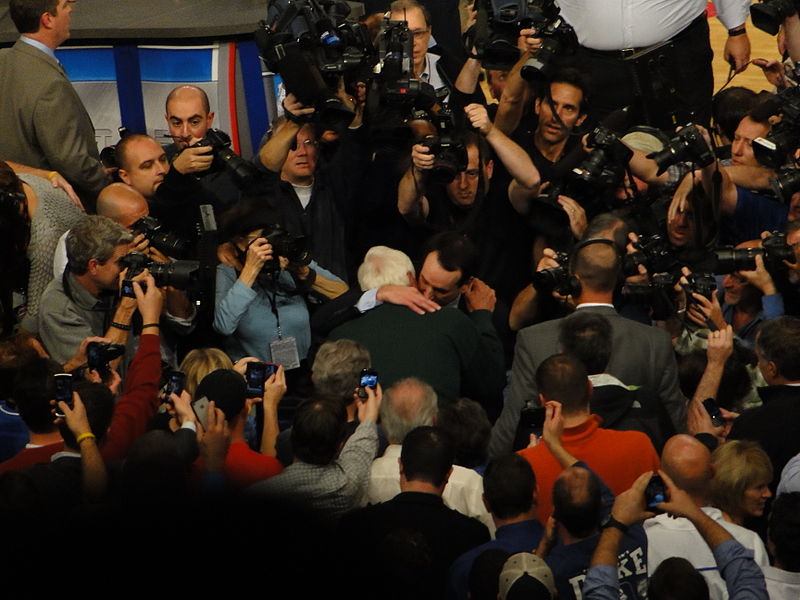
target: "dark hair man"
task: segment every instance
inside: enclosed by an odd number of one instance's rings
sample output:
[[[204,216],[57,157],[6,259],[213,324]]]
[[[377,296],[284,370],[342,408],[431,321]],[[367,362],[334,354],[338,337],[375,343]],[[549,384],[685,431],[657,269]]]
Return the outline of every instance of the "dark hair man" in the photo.
[[[665,331],[621,317],[612,304],[614,291],[619,280],[620,262],[618,252],[613,242],[596,238],[585,240],[575,248],[570,264],[570,270],[577,285],[573,296],[576,306],[576,315],[586,311],[604,316],[612,325],[612,353],[606,371],[628,385],[643,386],[652,391],[669,415],[674,427],[679,431],[685,428],[686,400],[681,393],[677,375],[677,367],[670,337]],[[513,366],[510,392],[500,417],[494,427],[489,456],[497,456],[511,449],[521,409],[538,394],[535,374],[538,367],[547,357],[559,351],[559,330],[563,320],[557,319],[531,326],[520,331],[518,335]]]
[[[280,474],[252,486],[248,489],[253,495],[307,508],[314,513],[335,520],[351,509],[361,504],[367,488],[370,466],[377,452],[378,439],[376,423],[382,398],[380,384],[377,389],[366,388],[367,399],[358,403],[359,424],[352,436],[342,445],[346,422],[346,411],[342,402],[312,398],[300,404],[296,409],[291,438],[295,461]]]
[[[600,429],[600,418],[590,413],[589,406],[592,390],[585,368],[579,360],[567,354],[556,354],[543,361],[536,371],[536,380],[541,406],[550,400],[560,403],[564,421],[564,430],[561,439],[563,446],[569,454],[584,462],[616,493],[622,493],[643,472],[656,469],[660,463],[658,457],[648,437],[637,431],[617,431]],[[519,451],[523,458],[529,461],[536,474],[540,493],[538,513],[540,521],[546,522],[552,510],[551,490],[562,469],[557,458],[544,443]],[[626,457],[621,462],[620,456]]]
[[[800,318],[785,316],[765,321],[761,326],[757,334],[755,347],[759,368],[768,386],[758,388],[759,395],[764,402],[762,406],[745,411],[739,418],[735,419],[728,438],[757,441],[769,456],[774,470],[774,477],[770,487],[774,493],[783,468],[791,458],[800,452],[800,389],[797,385],[800,381]]]
[[[468,588],[470,571],[478,556],[488,549],[499,549],[512,554],[529,550],[537,546],[543,534],[543,528],[536,518],[537,487],[535,475],[528,462],[517,454],[510,454],[491,462],[484,473],[484,489],[483,500],[496,526],[495,539],[472,549],[462,555],[453,563],[448,575],[448,598],[456,598],[466,600]]]
[[[70,36],[71,14],[75,0],[11,0],[8,11],[21,37],[12,48],[0,52],[0,95],[4,99],[0,108],[0,129],[3,133],[3,154],[5,158],[30,166],[60,173],[85,195],[94,197],[107,182],[107,177],[99,158],[93,125],[80,99],[55,56],[54,50]]]
[[[452,468],[454,449],[448,435],[434,427],[418,427],[405,436],[399,462],[401,493],[391,500],[355,511],[341,520],[340,533],[347,546],[343,556],[359,556],[363,559],[364,575],[356,584],[355,597],[383,596],[388,585],[415,592],[414,597],[441,598],[445,590],[446,572],[456,557],[471,548],[489,540],[489,533],[484,525],[445,506],[441,496]],[[406,569],[408,577],[401,580],[390,575]]]

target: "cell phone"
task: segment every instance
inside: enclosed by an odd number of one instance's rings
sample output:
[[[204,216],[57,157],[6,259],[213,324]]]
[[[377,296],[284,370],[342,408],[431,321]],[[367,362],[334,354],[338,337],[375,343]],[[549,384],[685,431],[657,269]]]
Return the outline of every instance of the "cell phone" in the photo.
[[[712,426],[719,427],[726,425],[725,420],[718,405],[714,399],[709,397],[702,401],[707,412],[711,418]]]
[[[133,286],[133,281],[130,279],[123,279],[121,287],[121,296],[132,298],[136,298],[135,292]]]
[[[173,393],[178,396],[180,396],[184,388],[185,380],[185,375],[183,372],[175,370],[170,372],[165,389],[165,396],[168,400]]]
[[[263,396],[264,390],[264,382],[275,373],[277,369],[277,365],[268,362],[247,362],[245,375],[246,383],[247,397],[259,397]]]
[[[654,474],[651,478],[645,490],[645,500],[647,508],[652,511],[659,512],[657,504],[668,501],[666,485],[660,475]]]
[[[543,434],[543,428],[546,416],[546,408],[542,406],[540,407],[532,407],[523,409],[521,416],[522,423],[528,433],[534,433],[537,437],[541,437]]]
[[[378,373],[376,370],[369,368],[361,369],[359,384],[358,396],[363,399],[367,398],[366,387],[372,388],[373,390],[377,388],[378,382]]]
[[[68,373],[59,373],[54,375],[55,385],[55,398],[56,402],[55,415],[62,418],[66,415],[58,408],[58,402],[63,401],[72,409],[73,407],[73,396],[72,375]]]
[[[209,401],[207,397],[204,396],[200,398],[192,401],[191,405],[194,412],[199,422],[200,422],[204,429],[207,428],[207,422]]]

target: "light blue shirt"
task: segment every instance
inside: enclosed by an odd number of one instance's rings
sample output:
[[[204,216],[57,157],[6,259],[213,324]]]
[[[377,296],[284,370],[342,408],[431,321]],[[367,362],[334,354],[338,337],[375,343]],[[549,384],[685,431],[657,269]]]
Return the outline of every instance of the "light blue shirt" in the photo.
[[[42,43],[29,37],[22,35],[20,38],[21,41],[30,45],[40,50],[52,58],[61,65],[56,56],[54,50]]]

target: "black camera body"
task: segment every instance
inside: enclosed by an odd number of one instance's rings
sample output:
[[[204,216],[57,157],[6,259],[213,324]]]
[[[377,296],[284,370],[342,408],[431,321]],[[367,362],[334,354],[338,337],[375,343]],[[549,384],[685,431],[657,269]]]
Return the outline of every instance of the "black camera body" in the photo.
[[[770,178],[769,181],[771,187],[777,198],[788,205],[794,193],[800,191],[800,169],[793,167],[786,167],[778,170],[775,178]]]
[[[279,225],[273,225],[271,230],[264,230],[261,237],[266,240],[272,245],[274,258],[264,264],[263,269],[268,272],[274,272],[279,270],[278,255],[286,258],[290,263],[301,266],[305,266],[309,264],[312,259],[307,246],[307,241],[305,236],[291,234]]]
[[[478,11],[485,10],[486,14],[487,27],[486,38],[478,49],[483,67],[487,69],[508,70],[519,60],[520,54],[517,42],[521,30],[532,26],[534,18],[538,13],[530,0],[476,0],[474,8]]]
[[[772,274],[787,269],[783,261],[795,262],[795,256],[793,248],[786,242],[786,234],[777,231],[762,241],[762,248],[739,248],[725,247],[714,250],[717,257],[717,265],[715,272],[719,274],[726,274],[738,271],[750,271],[756,269],[756,256],[761,255],[766,269]]]
[[[695,124],[689,124],[680,130],[661,151],[651,153],[646,156],[653,159],[658,166],[658,175],[662,174],[672,165],[682,162],[691,162],[700,167],[711,165],[715,160],[714,152]]]
[[[231,140],[229,135],[223,131],[210,127],[203,138],[191,147],[210,147],[209,153],[213,155],[213,160],[211,166],[205,173],[219,172],[224,169],[228,170],[240,187],[248,185],[258,176],[256,168],[250,163],[242,158],[231,149]]]
[[[154,279],[157,287],[170,286],[183,291],[199,291],[200,281],[200,261],[181,260],[165,263],[156,262],[146,255],[138,252],[132,252],[119,259],[119,265],[129,270],[123,283],[123,295],[134,297],[132,286],[132,279],[147,268]]]
[[[755,158],[763,165],[775,169],[779,168],[785,164],[790,153],[798,147],[797,140],[800,133],[800,89],[794,86],[785,89],[759,107],[759,111],[766,112],[770,116],[781,115],[780,122],[774,124],[766,137],[754,139],[752,145]]]
[[[794,0],[761,0],[761,4],[753,4],[749,7],[752,20],[754,26],[771,35],[777,35],[781,26],[786,18],[797,13],[798,10]]]
[[[155,218],[148,215],[142,217],[131,225],[131,230],[136,234],[143,234],[153,247],[169,257],[176,258],[181,258],[187,255],[189,247],[188,241],[165,229],[161,222]]]
[[[717,290],[716,280],[713,274],[705,273],[692,273],[686,276],[687,283],[682,285],[682,287],[686,293],[687,303],[694,304],[698,302],[691,296],[695,293],[701,295],[710,301],[714,292]]]
[[[463,124],[459,124],[453,112],[443,107],[439,112],[432,115],[430,119],[438,132],[438,136],[428,136],[422,139],[419,144],[427,147],[434,158],[433,168],[428,171],[428,178],[430,182],[444,184],[448,184],[454,180],[458,173],[466,170],[468,166],[468,158],[466,146],[460,133],[463,132]]]
[[[534,288],[538,291],[548,293],[555,291],[564,296],[569,295],[572,291],[572,287],[570,284],[571,275],[569,271],[569,263],[570,257],[568,253],[564,252],[557,252],[556,257],[557,267],[552,267],[534,272],[532,282]]]
[[[674,273],[679,269],[680,265],[674,253],[662,235],[655,234],[650,236],[640,236],[638,240],[633,246],[637,249],[632,253],[625,254],[622,260],[622,269],[625,277],[636,275],[638,271],[638,265],[644,265],[649,274]]]
[[[96,370],[104,379],[110,372],[109,363],[123,355],[126,347],[122,344],[98,342],[90,342],[87,346],[87,365],[89,370]]]
[[[614,187],[622,181],[627,165],[633,155],[633,151],[620,141],[617,135],[608,128],[601,125],[597,127],[588,135],[586,144],[593,149],[580,165],[571,171],[584,182],[607,187]]]
[[[561,55],[569,53],[577,44],[577,39],[573,28],[561,17],[559,9],[553,0],[539,0],[533,3],[532,12],[532,26],[538,37],[542,38],[542,45],[533,57],[527,60],[521,69],[521,75],[525,80],[541,84],[547,82],[556,69],[555,58]]]

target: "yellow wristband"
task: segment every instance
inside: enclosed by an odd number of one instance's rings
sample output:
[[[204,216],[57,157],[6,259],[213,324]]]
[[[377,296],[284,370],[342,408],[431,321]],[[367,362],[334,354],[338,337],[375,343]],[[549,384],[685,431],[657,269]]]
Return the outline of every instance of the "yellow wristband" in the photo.
[[[83,440],[88,439],[96,439],[96,437],[93,433],[89,432],[87,433],[81,434],[76,440],[79,445]]]
[[[58,176],[58,172],[54,171],[52,171],[48,173],[47,178],[48,180],[52,181],[55,176]]]

